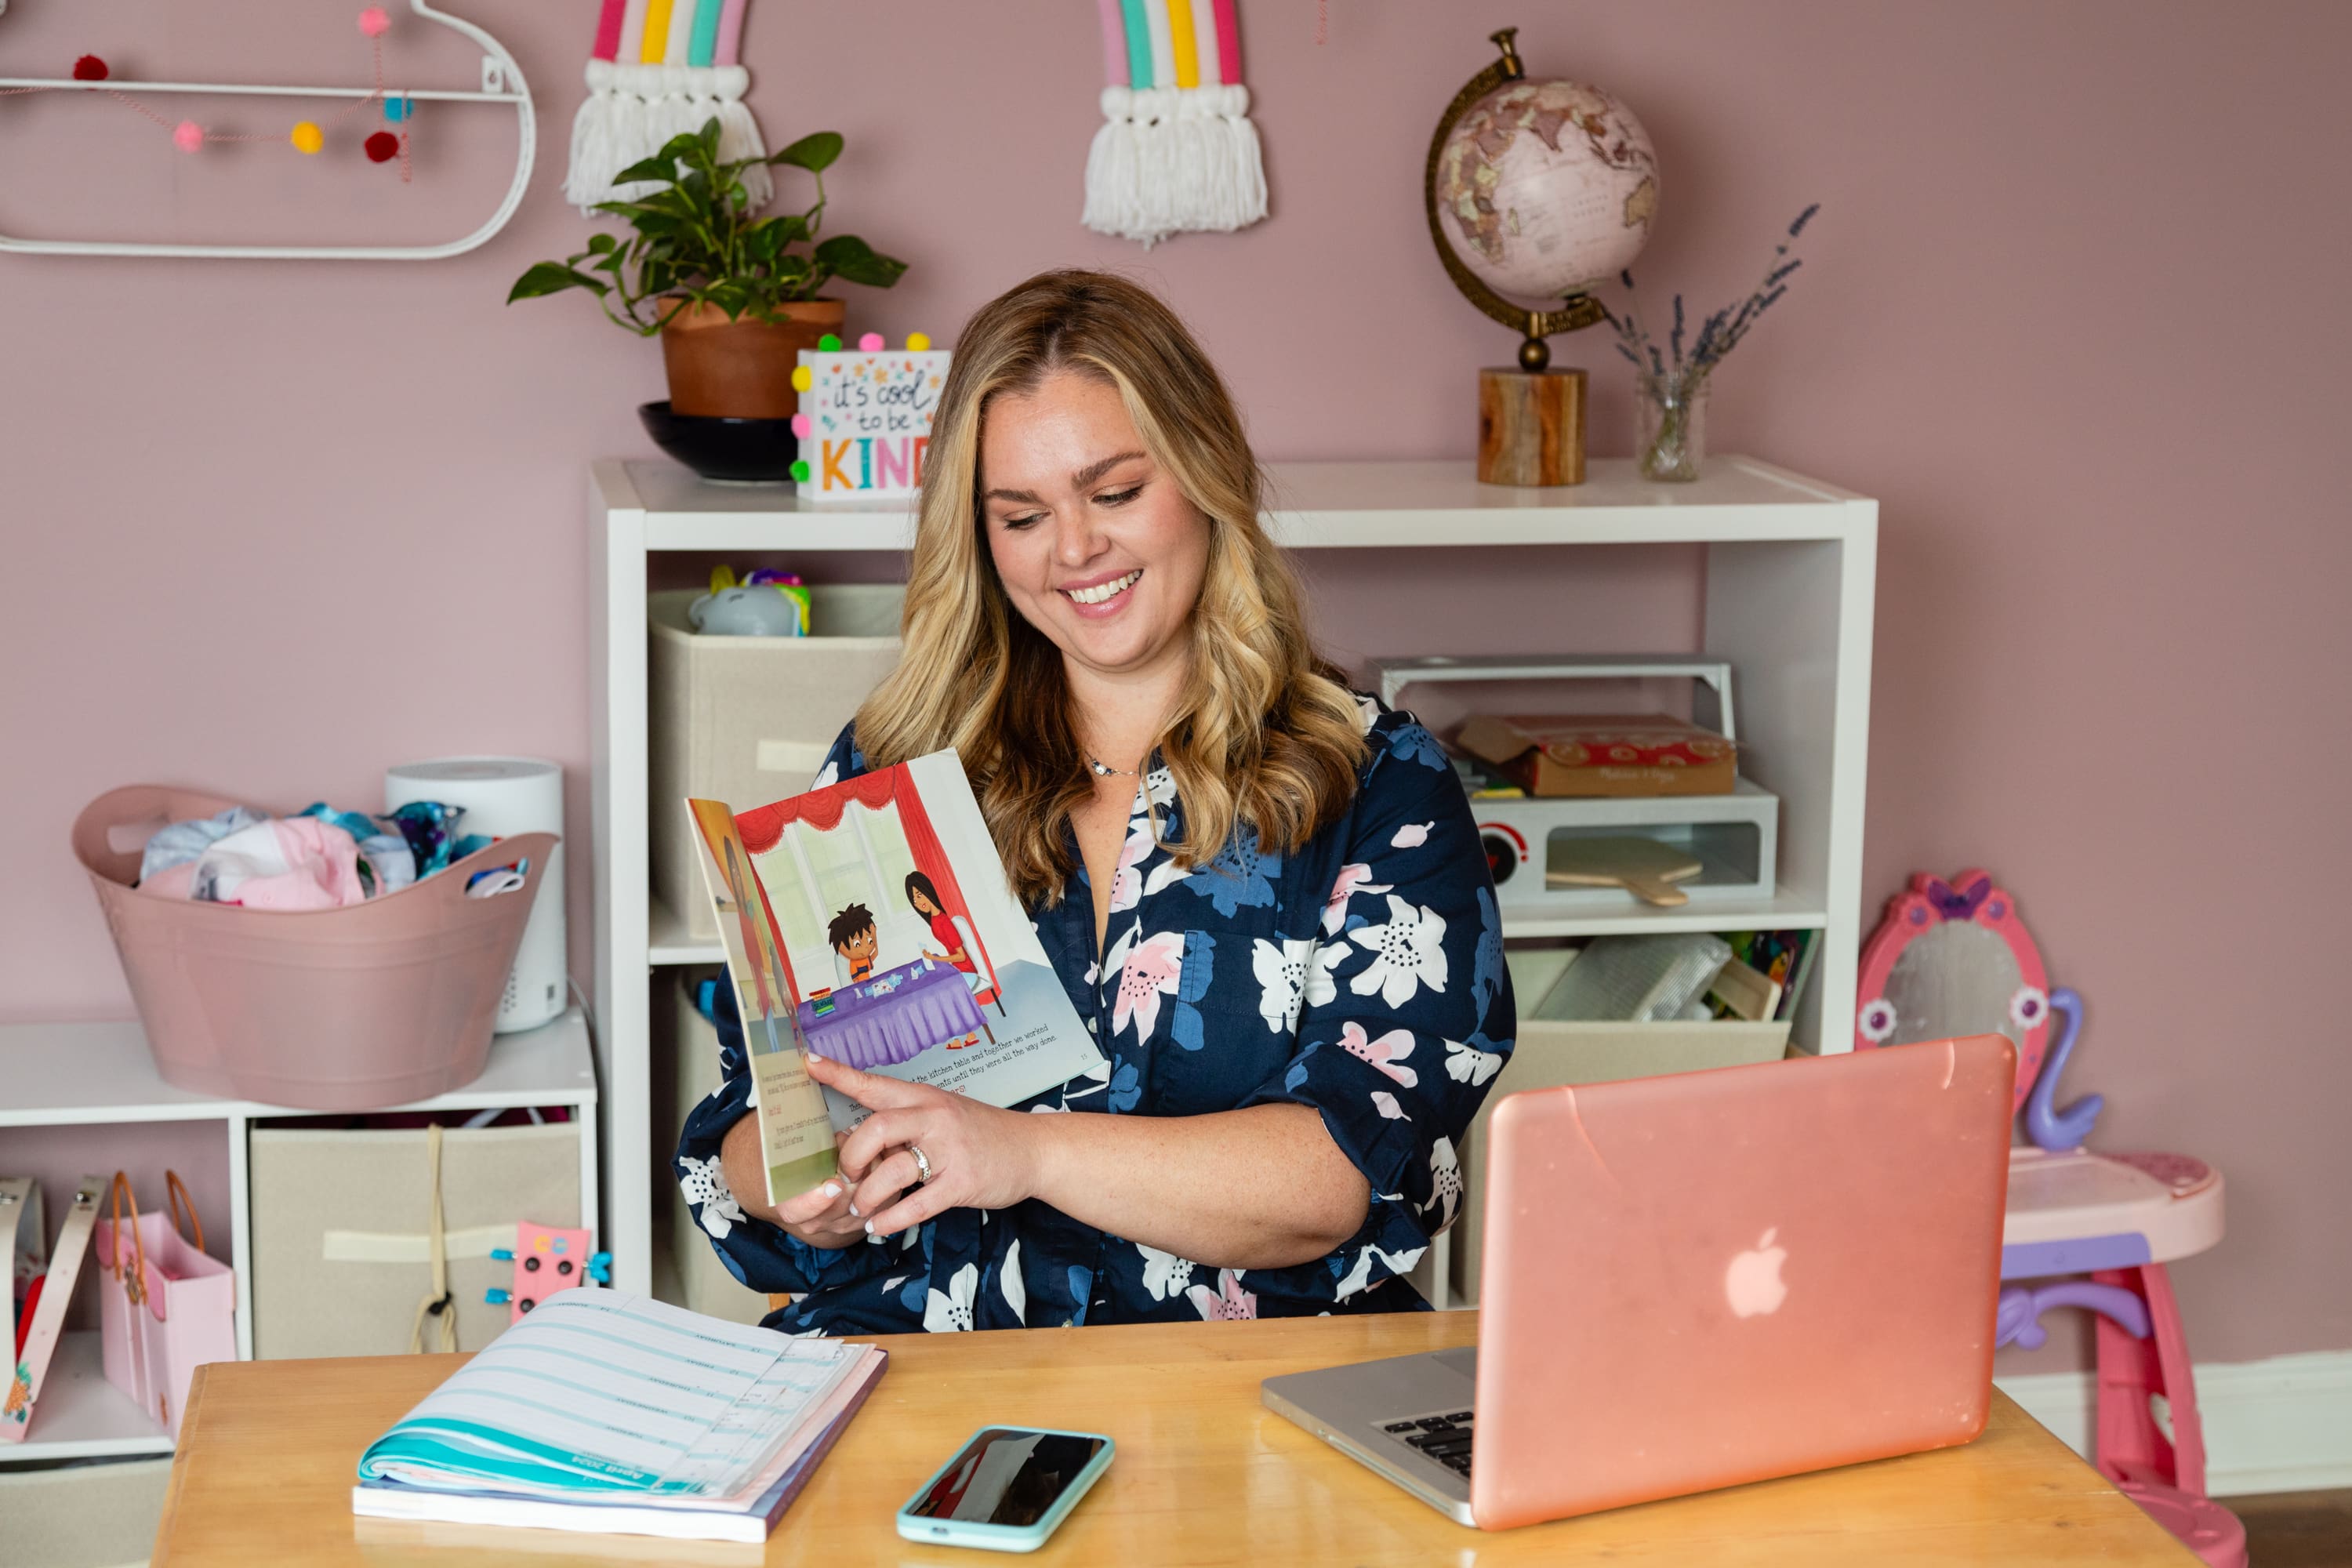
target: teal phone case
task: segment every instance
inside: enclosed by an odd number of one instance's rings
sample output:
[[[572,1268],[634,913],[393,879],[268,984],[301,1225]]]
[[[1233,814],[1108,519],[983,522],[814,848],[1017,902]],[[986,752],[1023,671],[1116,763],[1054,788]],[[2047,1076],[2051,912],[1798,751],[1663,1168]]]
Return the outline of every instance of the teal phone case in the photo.
[[[1014,1552],[1034,1552],[1042,1546],[1109,1466],[1117,1449],[1114,1440],[1105,1434],[1056,1429],[992,1425],[976,1429],[955,1452],[912,1492],[897,1514],[897,1531],[902,1538],[914,1542]],[[981,1433],[991,1429],[1080,1437],[1100,1442],[1103,1447],[1060,1495],[1053,1507],[1034,1522],[1027,1525],[1002,1525],[918,1516],[908,1511],[944,1478]]]

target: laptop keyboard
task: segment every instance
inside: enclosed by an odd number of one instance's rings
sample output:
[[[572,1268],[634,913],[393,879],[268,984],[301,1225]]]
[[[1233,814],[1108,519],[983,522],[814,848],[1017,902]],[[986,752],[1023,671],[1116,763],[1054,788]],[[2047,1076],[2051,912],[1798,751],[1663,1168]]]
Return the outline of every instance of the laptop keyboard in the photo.
[[[1452,1413],[1382,1423],[1381,1428],[1397,1440],[1426,1455],[1465,1479],[1470,1475],[1473,1446],[1473,1411],[1465,1409]]]

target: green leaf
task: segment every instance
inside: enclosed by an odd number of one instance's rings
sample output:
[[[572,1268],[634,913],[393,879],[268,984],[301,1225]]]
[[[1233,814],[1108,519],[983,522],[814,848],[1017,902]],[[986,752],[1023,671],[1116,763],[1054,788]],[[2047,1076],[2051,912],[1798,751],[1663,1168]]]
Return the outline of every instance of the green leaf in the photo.
[[[601,280],[585,276],[561,263],[542,262],[533,266],[513,285],[506,302],[511,303],[519,300],[546,296],[576,288],[586,288],[602,297],[609,287]]]
[[[613,183],[617,185],[645,182],[673,183],[677,178],[677,159],[665,151],[630,164],[614,175]]]
[[[817,244],[814,252],[816,260],[847,281],[879,288],[892,288],[906,269],[907,263],[872,250],[862,239],[848,236],[837,236]]]
[[[714,115],[704,122],[698,134],[698,139],[705,152],[715,160],[720,136],[720,123],[719,118]]]
[[[592,236],[588,243],[589,253],[603,254],[616,250],[618,242],[614,237],[605,232],[600,232]]]
[[[819,132],[802,138],[766,159],[772,164],[793,164],[814,173],[823,171],[836,161],[845,147],[844,138],[837,132]]]

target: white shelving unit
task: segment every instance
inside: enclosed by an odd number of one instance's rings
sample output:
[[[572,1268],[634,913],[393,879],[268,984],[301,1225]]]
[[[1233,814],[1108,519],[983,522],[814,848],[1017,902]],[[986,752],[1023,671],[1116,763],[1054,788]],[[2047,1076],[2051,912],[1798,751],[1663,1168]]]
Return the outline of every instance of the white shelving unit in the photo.
[[[0,1110],[0,1134],[12,1128],[139,1125],[170,1121],[220,1122],[227,1141],[231,1220],[230,1263],[236,1274],[237,1352],[241,1360],[253,1357],[248,1133],[256,1124],[321,1112],[204,1096],[168,1085],[159,1076],[139,1023],[110,1022],[0,1026],[0,1081],[11,1086]],[[599,1228],[597,1092],[586,1020],[576,1007],[541,1028],[496,1037],[483,1076],[457,1091],[385,1110],[466,1114],[490,1109],[569,1107],[581,1121],[583,1226]],[[61,1336],[25,1443],[0,1447],[0,1465],[44,1459],[172,1453],[172,1438],[102,1377],[99,1332],[77,1330]]]
[[[1876,501],[1746,458],[1714,458],[1698,483],[1663,486],[1641,481],[1629,459],[1594,460],[1580,488],[1515,489],[1478,485],[1466,460],[1273,464],[1266,524],[1291,549],[1437,549],[1645,544],[1705,546],[1703,646],[1697,651],[1736,667],[1743,772],[1780,796],[1780,886],[1769,901],[1506,922],[1508,938],[1551,938],[1632,931],[1815,928],[1824,947],[1793,1036],[1810,1050],[1847,1049],[1855,997],[1876,539]],[[676,1131],[650,1126],[649,1044],[653,970],[721,960],[717,942],[698,940],[650,894],[646,608],[652,557],[666,551],[780,555],[906,549],[914,520],[903,502],[856,509],[804,505],[792,490],[709,486],[669,462],[604,460],[592,470],[593,905],[611,1247],[621,1288],[651,1289],[652,1186]]]

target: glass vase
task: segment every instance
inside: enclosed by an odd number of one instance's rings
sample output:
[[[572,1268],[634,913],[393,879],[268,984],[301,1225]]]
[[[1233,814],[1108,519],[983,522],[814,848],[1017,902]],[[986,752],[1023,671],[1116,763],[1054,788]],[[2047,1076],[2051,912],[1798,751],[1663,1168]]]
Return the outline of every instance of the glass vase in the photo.
[[[1705,454],[1708,384],[1706,378],[1640,376],[1637,398],[1638,468],[1644,479],[1664,482],[1686,482],[1697,480]]]

